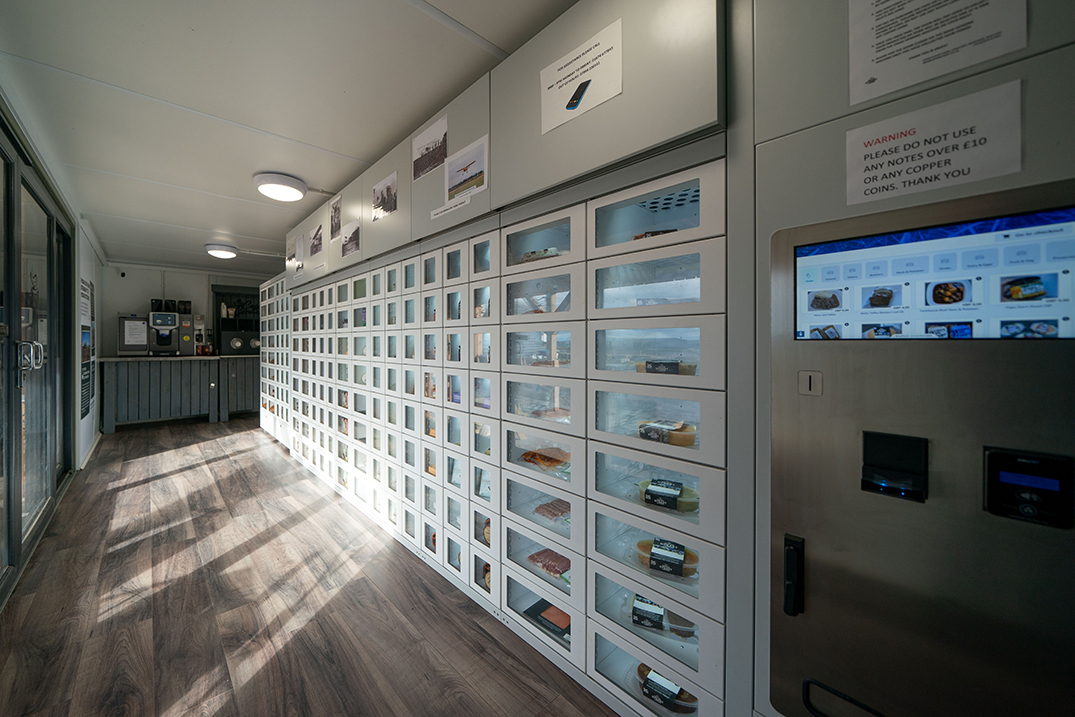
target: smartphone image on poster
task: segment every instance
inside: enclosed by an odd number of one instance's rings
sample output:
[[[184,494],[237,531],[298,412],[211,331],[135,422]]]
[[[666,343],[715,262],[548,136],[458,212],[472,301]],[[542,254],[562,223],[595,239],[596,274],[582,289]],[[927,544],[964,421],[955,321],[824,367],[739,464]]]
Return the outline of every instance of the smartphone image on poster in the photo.
[[[591,82],[589,79],[579,84],[566,106],[566,110],[573,110],[577,108],[581,102],[582,99]]]

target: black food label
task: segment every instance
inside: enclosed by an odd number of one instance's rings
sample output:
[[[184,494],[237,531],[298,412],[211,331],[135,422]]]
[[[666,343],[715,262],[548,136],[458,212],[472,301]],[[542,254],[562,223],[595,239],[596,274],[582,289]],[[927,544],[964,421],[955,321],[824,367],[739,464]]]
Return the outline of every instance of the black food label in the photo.
[[[651,670],[642,684],[642,691],[644,696],[670,710],[674,710],[676,698],[680,690],[679,686]]]
[[[663,629],[665,617],[665,609],[661,606],[641,596],[636,594],[634,598],[631,617],[632,623],[644,627],[659,630]]]
[[[645,369],[647,373],[674,374],[678,375],[680,362],[671,360],[647,360],[645,363]]]
[[[649,568],[681,577],[683,576],[683,567],[685,552],[685,546],[663,539],[655,538],[653,544],[650,555]]]
[[[678,503],[678,499],[682,492],[683,484],[680,482],[662,479],[652,479],[644,494],[644,500],[646,503],[666,508],[677,509]]]

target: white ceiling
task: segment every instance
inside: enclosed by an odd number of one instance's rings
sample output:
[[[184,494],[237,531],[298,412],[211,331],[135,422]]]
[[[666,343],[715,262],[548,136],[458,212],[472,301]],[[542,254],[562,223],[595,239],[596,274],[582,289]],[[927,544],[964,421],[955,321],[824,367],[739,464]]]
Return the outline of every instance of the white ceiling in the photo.
[[[576,0],[308,0],[299,4],[258,0],[189,0],[179,3],[148,3],[143,0],[53,0],[5,4],[0,31],[0,87],[24,124],[72,210],[88,222],[109,262],[245,272],[269,276],[283,271],[284,234],[327,199],[313,191],[297,204],[280,204],[257,194],[251,175],[262,170],[298,175],[310,186],[336,193],[499,61],[496,48],[511,54]],[[225,262],[208,257],[202,245],[218,239],[240,247],[239,258]]]

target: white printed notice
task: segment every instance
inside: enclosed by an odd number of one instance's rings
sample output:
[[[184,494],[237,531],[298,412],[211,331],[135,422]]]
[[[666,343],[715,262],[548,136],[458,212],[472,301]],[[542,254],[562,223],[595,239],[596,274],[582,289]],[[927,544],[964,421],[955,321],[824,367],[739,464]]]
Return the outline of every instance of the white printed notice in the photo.
[[[847,203],[851,205],[980,180],[1021,171],[1021,91],[1020,80],[846,132]]]
[[[540,74],[541,92],[541,115],[542,135],[577,116],[622,93],[622,19],[618,19],[582,45],[542,70]]]
[[[849,0],[850,101],[852,105],[1027,47],[1027,17],[1026,0]]]

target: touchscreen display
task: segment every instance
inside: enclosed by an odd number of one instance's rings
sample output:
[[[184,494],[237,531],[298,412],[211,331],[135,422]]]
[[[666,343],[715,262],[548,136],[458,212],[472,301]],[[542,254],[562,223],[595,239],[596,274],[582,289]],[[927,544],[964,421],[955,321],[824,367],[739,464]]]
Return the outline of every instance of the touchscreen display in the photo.
[[[796,247],[796,339],[1050,339],[1075,337],[1071,319],[1075,262],[1075,207],[800,246]]]

